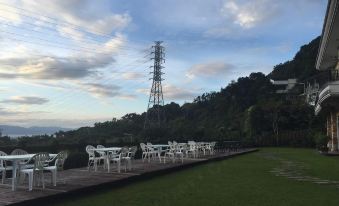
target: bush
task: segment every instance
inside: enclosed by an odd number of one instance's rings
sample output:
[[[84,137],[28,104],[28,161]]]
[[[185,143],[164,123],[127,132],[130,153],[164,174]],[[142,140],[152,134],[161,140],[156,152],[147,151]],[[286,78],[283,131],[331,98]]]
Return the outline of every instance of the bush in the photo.
[[[64,165],[64,169],[70,169],[75,168],[86,167],[88,162],[88,157],[87,153],[83,152],[72,152],[70,153],[69,153],[68,157],[65,162]]]
[[[329,141],[330,140],[328,136],[320,132],[314,134],[314,140],[316,144],[316,146],[319,151],[326,152],[328,151],[328,149],[327,145]]]

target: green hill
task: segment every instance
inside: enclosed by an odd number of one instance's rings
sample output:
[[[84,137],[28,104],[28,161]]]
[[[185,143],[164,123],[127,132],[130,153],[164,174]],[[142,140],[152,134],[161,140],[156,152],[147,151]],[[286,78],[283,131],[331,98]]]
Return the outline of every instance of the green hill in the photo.
[[[273,71],[267,76],[270,78],[274,80],[280,80],[292,78],[296,78],[300,80],[301,81],[310,77],[316,74],[317,70],[315,68],[315,63],[317,55],[320,42],[320,37],[315,38],[317,39],[312,40],[309,44],[302,46],[293,59],[284,63],[276,65],[273,69]]]

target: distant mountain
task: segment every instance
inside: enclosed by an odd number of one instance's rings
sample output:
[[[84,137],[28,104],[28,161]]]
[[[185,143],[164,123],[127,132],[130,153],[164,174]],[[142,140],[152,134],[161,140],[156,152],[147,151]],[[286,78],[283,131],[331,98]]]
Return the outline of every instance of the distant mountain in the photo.
[[[0,129],[2,130],[2,135],[6,135],[13,136],[18,137],[16,136],[30,135],[53,134],[56,132],[61,131],[66,131],[73,130],[69,128],[53,127],[36,127],[38,126],[30,127],[26,128],[26,127],[15,126],[7,125],[0,125]]]

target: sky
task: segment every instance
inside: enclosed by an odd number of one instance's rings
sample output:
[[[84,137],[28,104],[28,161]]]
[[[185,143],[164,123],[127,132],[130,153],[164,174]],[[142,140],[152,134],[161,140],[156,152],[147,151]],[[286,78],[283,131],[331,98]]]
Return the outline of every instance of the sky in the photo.
[[[273,66],[291,59],[300,47],[320,35],[327,4],[327,0],[156,0],[50,0],[46,1],[36,0],[0,0],[0,124],[24,126],[57,126],[71,128],[93,125],[93,123],[121,117],[127,113],[141,113],[146,111],[151,84],[150,75],[152,60],[151,46],[157,41],[162,41],[165,48],[166,58],[164,65],[163,87],[165,103],[176,102],[180,104],[191,101],[197,96],[205,92],[218,91],[232,81],[255,72],[269,73]]]

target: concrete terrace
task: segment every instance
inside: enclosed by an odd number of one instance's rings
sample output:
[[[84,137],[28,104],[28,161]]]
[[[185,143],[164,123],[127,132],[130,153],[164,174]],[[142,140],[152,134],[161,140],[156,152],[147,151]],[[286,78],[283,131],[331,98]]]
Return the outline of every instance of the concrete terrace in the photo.
[[[19,184],[17,191],[13,192],[11,189],[10,183],[11,179],[7,179],[6,184],[2,185],[0,183],[0,205],[27,205],[46,204],[56,199],[72,197],[75,195],[82,195],[110,188],[115,188],[153,177],[159,175],[166,174],[181,170],[213,161],[221,160],[244,154],[251,152],[257,151],[257,149],[243,149],[236,152],[218,152],[214,155],[195,159],[185,159],[183,165],[179,160],[175,163],[159,163],[159,161],[143,162],[139,159],[134,161],[132,171],[125,172],[123,168],[120,174],[113,170],[110,174],[101,168],[96,172],[92,171],[88,172],[87,168],[81,168],[71,169],[59,172],[57,186],[53,187],[50,182],[51,177],[49,173],[46,173],[45,179],[46,183],[46,187],[43,191],[41,187],[35,187],[33,191],[29,192],[28,189],[28,183]]]

